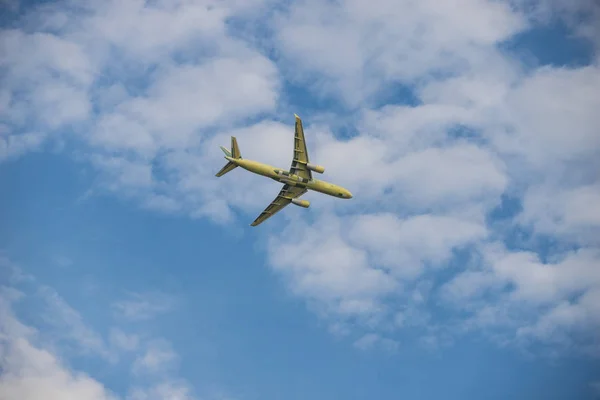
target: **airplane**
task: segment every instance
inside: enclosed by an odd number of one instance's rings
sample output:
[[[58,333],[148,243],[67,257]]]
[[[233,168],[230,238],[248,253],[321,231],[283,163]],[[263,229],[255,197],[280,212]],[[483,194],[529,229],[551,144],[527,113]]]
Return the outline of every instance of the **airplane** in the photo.
[[[321,174],[326,170],[323,166],[310,164],[301,119],[295,113],[295,131],[293,156],[291,167],[288,171],[255,161],[242,158],[238,145],[236,137],[231,136],[231,150],[227,150],[224,146],[220,146],[228,162],[215,176],[221,177],[239,166],[251,172],[267,177],[284,184],[278,195],[250,226],[257,226],[281,210],[290,203],[305,208],[310,207],[310,201],[298,198],[310,190],[344,199],[349,199],[353,197],[350,191],[338,185],[312,178],[312,171]]]

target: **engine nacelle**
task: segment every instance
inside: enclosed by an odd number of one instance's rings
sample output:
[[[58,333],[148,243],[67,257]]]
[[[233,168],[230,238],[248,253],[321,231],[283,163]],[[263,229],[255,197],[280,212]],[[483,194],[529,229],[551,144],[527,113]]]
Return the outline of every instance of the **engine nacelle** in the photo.
[[[307,164],[306,165],[309,170],[322,174],[323,172],[324,174],[325,169],[323,166],[311,164],[309,163]]]
[[[296,205],[304,208],[308,208],[310,206],[310,202],[308,200],[304,200],[295,198],[291,200],[292,203]]]

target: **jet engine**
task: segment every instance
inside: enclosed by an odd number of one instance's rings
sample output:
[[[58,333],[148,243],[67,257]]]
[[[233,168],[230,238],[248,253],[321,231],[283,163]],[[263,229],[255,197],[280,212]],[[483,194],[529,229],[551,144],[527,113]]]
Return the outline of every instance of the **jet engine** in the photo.
[[[323,166],[311,164],[309,163],[305,166],[310,170],[320,174],[324,173],[325,169]]]
[[[296,205],[304,208],[308,208],[310,206],[310,202],[307,200],[297,199],[295,198],[291,200],[292,203]]]

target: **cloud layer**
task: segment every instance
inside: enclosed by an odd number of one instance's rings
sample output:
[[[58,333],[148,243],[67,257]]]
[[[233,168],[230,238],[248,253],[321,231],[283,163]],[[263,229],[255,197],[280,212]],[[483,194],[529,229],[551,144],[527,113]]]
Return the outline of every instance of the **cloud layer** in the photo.
[[[598,9],[587,1],[560,8],[557,1],[538,1],[532,9],[517,1],[462,0],[444,5],[437,1],[300,1],[281,7],[266,1],[128,1],[80,6],[68,0],[27,10],[18,22],[1,31],[0,160],[7,160],[60,143],[73,150],[78,160],[94,166],[100,179],[93,189],[127,197],[146,208],[224,223],[234,220],[242,225],[271,201],[279,188],[264,180],[235,172],[219,181],[213,175],[223,162],[216,146],[236,134],[243,156],[286,167],[290,161],[294,86],[303,88],[318,103],[335,102],[339,114],[328,111],[303,115],[311,159],[327,166],[327,178],[351,189],[355,199],[344,204],[320,196],[309,214],[286,210],[255,235],[267,235],[269,263],[288,283],[290,289],[336,327],[359,320],[356,347],[395,347],[393,340],[380,336],[382,330],[418,329],[426,343],[443,342],[443,335],[475,330],[520,346],[533,341],[599,355],[597,331],[600,324],[600,213],[599,152],[600,66],[595,52],[589,65],[576,67],[549,65],[532,68],[505,49],[509,41],[559,13],[581,40],[595,41],[592,21],[573,27],[571,16],[588,9],[591,21]],[[133,297],[114,306],[124,317],[148,318],[163,311],[147,299]],[[18,336],[10,343],[10,354],[41,356],[35,371],[63,368],[51,354],[41,353]],[[102,351],[99,341],[82,328],[75,313],[64,314],[78,336]],[[140,371],[169,352],[153,348],[137,364]],[[116,333],[114,338],[123,348],[136,348],[135,342]],[[58,372],[65,386],[88,381]],[[444,310],[447,317],[423,324],[434,310]],[[89,382],[94,398],[110,398],[108,393]],[[166,386],[133,398],[159,398]],[[390,95],[390,87],[410,93],[410,97]],[[342,124],[352,125],[353,135],[343,135]]]

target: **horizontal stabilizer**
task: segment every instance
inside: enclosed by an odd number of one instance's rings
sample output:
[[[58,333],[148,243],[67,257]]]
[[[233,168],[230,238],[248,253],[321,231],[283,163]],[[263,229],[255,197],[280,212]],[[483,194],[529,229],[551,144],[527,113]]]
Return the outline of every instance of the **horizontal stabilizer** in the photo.
[[[228,162],[216,175],[216,177],[220,177],[234,169],[238,166],[238,165],[232,162]]]
[[[232,157],[232,153],[227,149],[223,146],[220,146],[221,149],[226,156],[231,157]]]

